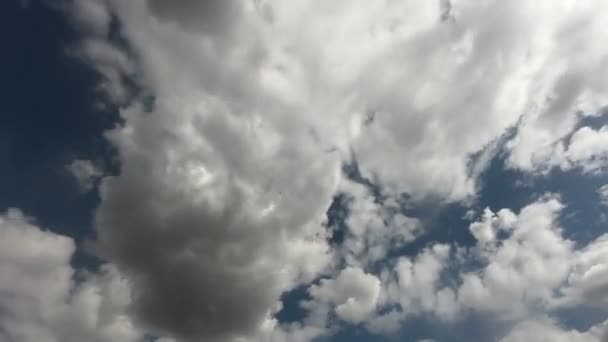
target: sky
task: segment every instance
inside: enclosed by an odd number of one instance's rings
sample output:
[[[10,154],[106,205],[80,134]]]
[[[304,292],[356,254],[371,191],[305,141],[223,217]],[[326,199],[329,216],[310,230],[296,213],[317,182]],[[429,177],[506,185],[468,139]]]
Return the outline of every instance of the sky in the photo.
[[[10,0],[0,3],[0,30],[4,44],[0,63],[0,342],[345,342],[385,341],[608,342],[608,51],[601,42],[607,39],[608,2],[600,0],[431,0],[327,1],[305,0]]]

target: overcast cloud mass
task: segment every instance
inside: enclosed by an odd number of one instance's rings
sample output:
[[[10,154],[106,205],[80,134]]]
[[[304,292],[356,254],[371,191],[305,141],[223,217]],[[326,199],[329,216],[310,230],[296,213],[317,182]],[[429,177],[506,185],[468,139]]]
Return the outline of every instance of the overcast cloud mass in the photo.
[[[91,214],[85,233],[74,233],[58,222],[43,222],[16,202],[0,209],[0,342],[130,341],[139,342],[485,341],[520,342],[541,341],[608,342],[608,122],[605,116],[608,103],[608,2],[600,0],[393,0],[371,1],[343,0],[68,0],[34,5],[22,1],[19,11],[32,11],[39,5],[58,15],[75,36],[61,47],[67,61],[83,66],[97,77],[86,85],[95,92],[89,108],[112,112],[117,118],[96,136],[113,155],[104,163],[101,151],[66,154],[54,172],[70,177],[75,196],[92,201],[91,209],[73,209]]]

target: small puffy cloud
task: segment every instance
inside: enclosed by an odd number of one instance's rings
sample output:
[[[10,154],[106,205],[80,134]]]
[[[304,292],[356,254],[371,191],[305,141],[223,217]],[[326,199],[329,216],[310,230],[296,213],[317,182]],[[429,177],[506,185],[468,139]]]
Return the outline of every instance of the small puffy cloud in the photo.
[[[73,162],[66,166],[66,168],[78,183],[80,190],[84,192],[90,191],[94,187],[96,183],[103,174],[101,170],[94,165],[90,160],[83,160],[77,159],[73,161]]]
[[[597,191],[601,204],[605,206],[608,206],[608,184],[604,184],[606,185],[601,186]]]
[[[128,342],[140,341],[142,334],[135,327],[127,309],[130,299],[129,288],[124,279],[113,266],[103,265],[98,274],[84,274],[79,281],[75,281],[75,272],[69,263],[75,250],[74,242],[69,238],[41,229],[19,211],[13,208],[0,216],[0,275],[0,341],[34,342],[45,341],[76,342],[80,341],[107,342],[113,341]]]
[[[511,230],[516,222],[517,217],[513,212],[508,209],[501,209],[497,214],[493,213],[488,207],[483,212],[482,221],[472,223],[469,228],[471,232],[478,242],[483,245],[489,243],[494,242],[499,231],[507,231]]]
[[[376,307],[380,293],[380,281],[376,276],[369,274],[358,268],[347,267],[340,272],[335,279],[324,279],[317,285],[313,285],[309,290],[311,297],[316,301],[320,303],[327,303],[335,306],[335,313],[341,319],[348,322],[355,323],[361,322],[371,316]]]

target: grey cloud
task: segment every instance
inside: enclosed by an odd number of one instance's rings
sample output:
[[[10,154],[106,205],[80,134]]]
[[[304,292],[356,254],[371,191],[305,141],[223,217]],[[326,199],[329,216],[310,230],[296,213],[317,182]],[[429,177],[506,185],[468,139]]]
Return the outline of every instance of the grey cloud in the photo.
[[[88,160],[83,160],[77,159],[73,161],[73,162],[66,166],[66,168],[76,180],[81,190],[85,192],[91,190],[95,185],[95,183],[103,174],[99,168],[95,166],[92,162]]]
[[[324,153],[308,144],[300,145],[307,136],[297,132],[289,137],[269,126],[270,136],[258,136],[250,130],[248,120],[235,120],[236,115],[221,104],[203,103],[196,108],[171,106],[159,97],[157,111],[145,114],[135,107],[124,112],[125,126],[117,128],[109,135],[121,153],[122,168],[119,176],[104,179],[101,189],[102,202],[97,213],[98,248],[101,254],[118,265],[129,277],[133,285],[134,306],[138,317],[153,331],[186,340],[227,340],[256,333],[275,310],[280,294],[299,283],[311,279],[329,263],[330,257],[322,220],[335,187],[337,160],[330,158],[317,158]],[[290,178],[298,169],[299,179]]]
[[[137,342],[142,340],[142,332],[136,328],[127,310],[130,302],[128,283],[112,265],[103,265],[97,274],[80,274],[76,277],[75,271],[70,264],[76,246],[71,239],[40,228],[29,218],[16,209],[12,209],[0,215],[0,292],[0,341],[39,342],[76,342],[80,341],[103,342]]]
[[[147,2],[152,14],[157,17],[163,20],[168,20],[188,30],[210,34],[219,34],[231,29],[235,21],[239,20],[238,16],[242,2],[234,0],[148,0]]]

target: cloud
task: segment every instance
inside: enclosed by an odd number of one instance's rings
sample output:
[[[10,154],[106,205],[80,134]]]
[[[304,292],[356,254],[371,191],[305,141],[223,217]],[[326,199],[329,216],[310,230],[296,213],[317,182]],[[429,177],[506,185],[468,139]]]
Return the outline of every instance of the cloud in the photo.
[[[71,258],[75,250],[74,242],[70,238],[56,234],[38,227],[18,210],[11,209],[0,216],[0,275],[0,337],[0,341],[18,341],[23,342],[56,341],[74,342],[81,341],[106,342],[114,341],[127,342],[140,340],[142,334],[135,327],[127,311],[129,300],[129,288],[124,279],[113,266],[103,265],[98,273],[77,275],[70,264]]]
[[[373,275],[367,274],[362,270],[358,268],[347,267],[341,271],[335,279],[325,279],[321,280],[320,284],[312,286],[309,290],[311,297],[315,300],[321,303],[326,303],[335,305],[335,313],[342,320],[353,323],[357,323],[363,321],[369,317],[376,307],[380,292],[380,280]]]
[[[521,315],[533,306],[548,307],[553,298],[553,293],[567,278],[570,268],[569,264],[573,253],[573,242],[561,237],[561,231],[556,221],[557,216],[563,206],[557,198],[549,196],[523,208],[516,218],[509,218],[512,229],[510,235],[504,240],[494,241],[496,247],[480,251],[480,257],[486,263],[480,272],[463,273],[462,284],[458,290],[458,301],[466,307],[471,307],[477,310],[494,312],[509,317]],[[475,229],[478,223],[473,223],[470,229]],[[482,238],[479,243],[488,242]]]
[[[344,179],[340,186],[340,191],[344,195],[349,215],[345,219],[346,228],[345,236],[338,249],[337,254],[344,258],[346,263],[353,266],[367,267],[379,262],[383,262],[389,253],[416,239],[423,231],[422,224],[418,219],[406,216],[402,213],[398,202],[393,198],[388,198],[379,203],[365,186]]]
[[[604,234],[579,251],[574,255],[573,269],[568,278],[568,285],[562,290],[565,296],[565,300],[577,304],[584,304],[594,306],[600,306],[608,304],[608,235]]]
[[[570,143],[564,153],[566,159],[572,167],[581,167],[586,172],[592,172],[604,169],[606,167],[608,155],[608,127],[604,126],[597,131],[589,127],[582,127],[573,134],[571,138]]]
[[[235,20],[239,20],[239,17],[241,8],[239,2],[232,0],[173,0],[149,0],[147,4],[151,13],[160,19],[170,21],[185,29],[191,30],[195,32],[203,32],[211,34],[220,34],[232,27]]]
[[[269,116],[278,102],[292,105],[288,110],[294,116],[307,115],[311,121],[323,120],[311,129],[330,147],[335,146],[343,151],[352,148],[364,174],[376,176],[381,184],[393,192],[407,192],[420,197],[435,192],[450,199],[457,199],[474,193],[476,180],[468,168],[468,159],[520,122],[516,137],[509,145],[511,166],[530,170],[542,160],[546,149],[570,132],[578,120],[577,109],[592,114],[603,105],[605,84],[599,76],[606,73],[605,52],[590,42],[603,37],[600,1],[562,2],[557,6],[519,1],[507,4],[491,0],[482,4],[470,2],[411,1],[361,5],[351,1],[342,1],[333,5],[315,5],[301,1],[291,2],[260,1],[246,4],[230,1],[140,1],[128,3],[112,2],[127,39],[140,61],[142,86],[159,97],[171,96],[186,104],[200,90]],[[447,10],[451,20],[440,20]]]
[[[557,166],[563,170],[578,169],[585,173],[597,173],[602,171],[606,168],[608,155],[608,127],[605,126],[598,129],[594,129],[588,126],[584,126],[573,132],[569,138],[566,136],[555,140],[550,146],[546,146],[542,155],[536,162],[535,166],[530,166],[537,171],[546,172]]]
[[[448,315],[451,309],[445,305],[451,306],[450,299],[453,301],[453,293],[448,289],[440,291],[440,278],[441,272],[445,269],[450,253],[450,246],[446,245],[436,244],[422,253],[413,261],[404,257],[400,258],[395,268],[398,284],[397,299],[402,309],[406,312],[416,313],[434,311],[440,312],[445,310]]]
[[[574,330],[567,330],[560,327],[551,322],[543,321],[526,321],[519,324],[506,336],[499,341],[504,342],[542,342],[546,341],[565,342],[604,342],[608,337],[607,323],[600,324],[591,328],[587,331],[581,332]]]
[[[108,10],[106,0],[80,0],[76,1],[73,1],[71,5],[65,8],[69,13],[69,18],[71,18],[78,29],[87,34],[103,37],[107,36],[110,30],[111,22],[111,14]]]
[[[65,13],[77,32],[81,35],[80,45],[67,47],[67,54],[79,59],[92,66],[98,73],[101,79],[97,87],[102,97],[96,105],[115,104],[123,104],[133,95],[127,78],[133,78],[136,70],[136,63],[130,59],[127,52],[112,39],[113,14],[110,9],[108,0],[77,0],[68,2],[58,2],[58,7]]]
[[[415,258],[399,257],[393,269],[385,269],[380,276],[382,283],[382,290],[379,301],[379,307],[384,309],[385,313],[376,313],[367,326],[370,331],[383,334],[391,334],[397,331],[402,323],[412,316],[430,313],[447,321],[451,320],[457,312],[458,308],[454,291],[442,283],[441,277],[448,268],[451,249],[450,245],[440,244],[434,244],[420,252]]]
[[[488,208],[486,208],[483,213],[482,220],[478,222],[475,222],[470,225],[469,229],[477,241],[481,244],[493,243],[496,239],[499,232],[504,231],[510,231],[517,219],[517,217],[513,212],[508,209],[503,209],[495,214]]]
[[[450,245],[432,244],[415,258],[402,258],[384,268],[384,274],[372,275],[366,267],[386,257],[390,249],[414,239],[420,230],[418,220],[395,212],[395,199],[406,193],[412,201],[433,197],[439,204],[467,199],[475,194],[480,172],[498,149],[497,142],[516,129],[506,148],[509,166],[532,172],[552,164],[557,146],[574,128],[581,117],[577,110],[592,116],[605,102],[607,54],[596,42],[605,40],[603,2],[595,1],[532,2],[528,1],[390,1],[386,2],[228,1],[111,0],[91,3],[71,13],[89,30],[80,50],[84,59],[103,74],[109,99],[121,105],[122,123],[106,135],[120,154],[121,174],[103,179],[100,190],[101,202],[96,214],[97,251],[125,275],[131,286],[134,314],[151,332],[185,341],[230,341],[252,336],[317,336],[324,324],[312,321],[328,317],[312,306],[311,321],[291,329],[274,321],[282,293],[330,273],[316,288],[318,303],[329,305],[338,317],[351,323],[380,318],[374,311],[376,304],[400,304],[397,313],[431,312],[451,320],[461,305],[479,310],[510,311],[525,310],[527,300],[550,301],[551,291],[567,278],[574,243],[562,237],[554,218],[563,205],[555,198],[545,198],[516,214],[510,211],[486,212],[483,220],[470,228],[480,244],[475,256],[485,265],[480,272],[465,272],[460,288],[444,286],[440,281],[453,249]],[[377,204],[366,190],[349,187],[351,215],[347,219],[348,233],[343,250],[331,248],[324,223],[326,210],[341,187],[342,165],[354,159],[365,177],[377,184],[387,202]],[[573,160],[585,160],[586,146],[598,146],[601,138],[574,134],[568,153]],[[107,13],[115,16],[129,53],[110,40],[107,21]],[[143,95],[131,94],[123,82],[131,77]],[[350,268],[340,270],[334,261],[345,258]],[[482,152],[481,164],[475,164],[473,156]],[[345,298],[333,288],[353,292]],[[341,279],[352,279],[351,289]],[[98,8],[105,3],[106,17]]]
[[[95,184],[103,174],[91,161],[87,160],[81,160],[77,159],[73,161],[73,162],[66,166],[66,168],[75,179],[78,183],[80,189],[84,192],[90,191],[95,185]]]
[[[608,206],[608,184],[604,184],[606,185],[601,186],[597,191],[601,204]]]
[[[469,313],[481,314],[489,321],[495,322],[510,334],[508,341],[525,341],[524,335],[535,331],[527,328],[528,321],[533,320],[537,321],[556,314],[560,309],[571,308],[597,307],[606,301],[604,293],[608,282],[606,275],[606,237],[602,236],[582,248],[576,249],[574,242],[563,237],[557,218],[565,207],[555,195],[546,195],[526,206],[518,214],[504,208],[495,213],[486,208],[479,221],[472,223],[469,228],[477,240],[477,245],[468,249],[452,248],[447,245],[436,244],[425,249],[412,259],[403,257],[399,258],[392,272],[385,270],[381,273],[382,289],[378,305],[385,313],[376,312],[368,322],[367,326],[373,333],[392,334],[400,329],[402,322],[413,316],[430,315],[446,325],[462,322]],[[556,329],[547,331],[547,337],[556,334],[567,336],[572,333]],[[595,333],[579,333],[590,338]],[[543,332],[536,332],[537,338],[543,338]]]

